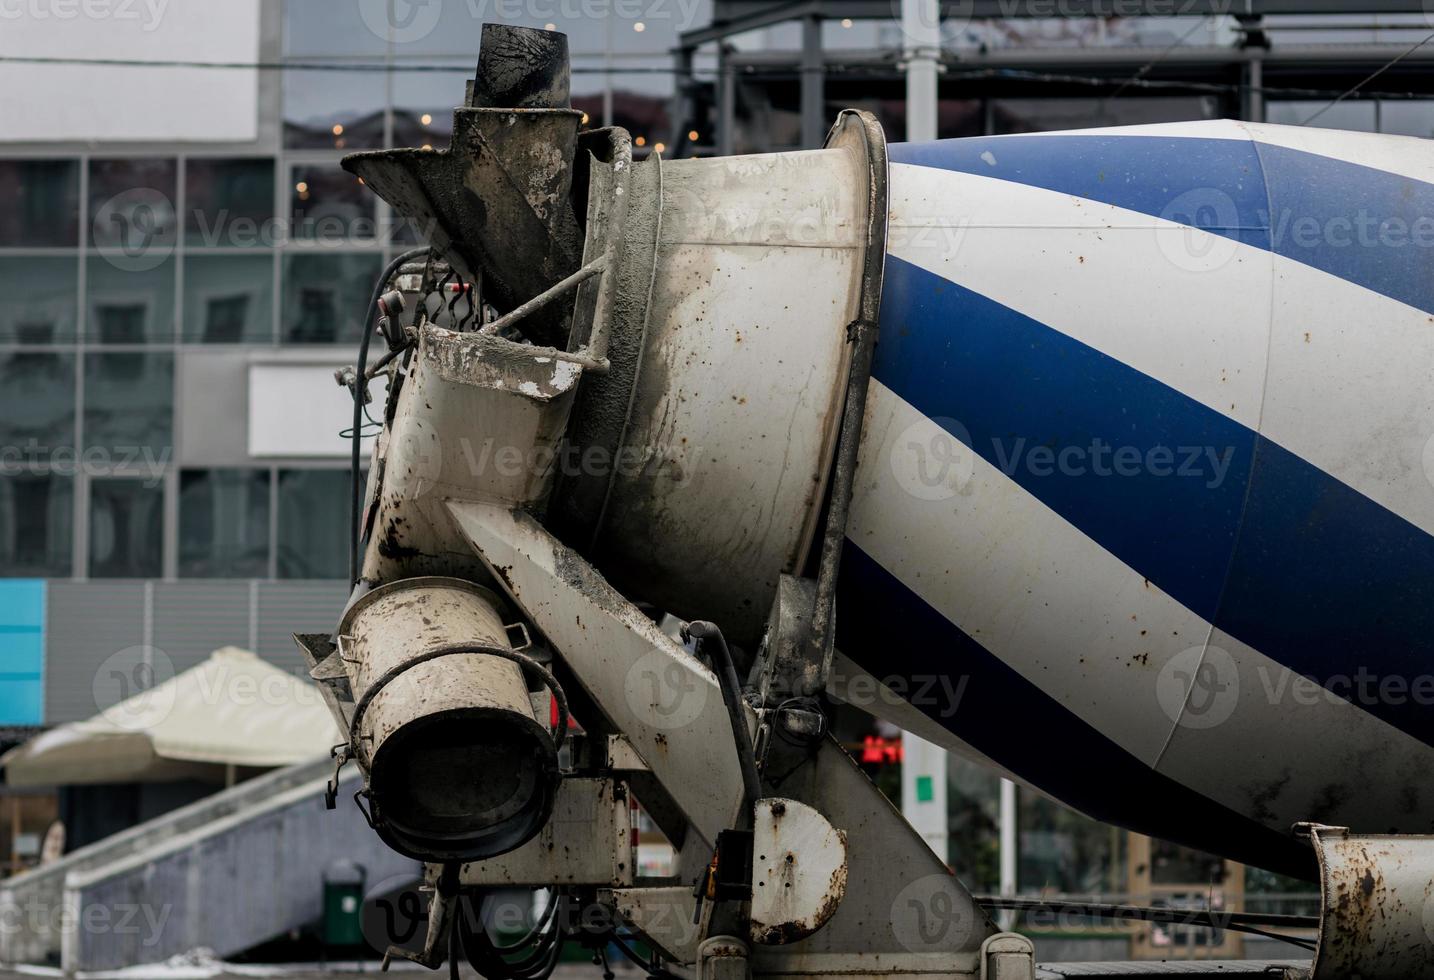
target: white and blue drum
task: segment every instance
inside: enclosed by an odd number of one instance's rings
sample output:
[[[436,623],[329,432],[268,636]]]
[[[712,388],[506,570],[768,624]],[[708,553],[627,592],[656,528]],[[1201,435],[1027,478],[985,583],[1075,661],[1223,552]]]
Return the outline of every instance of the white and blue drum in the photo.
[[[1434,655],[1434,145],[1423,140],[1226,122],[1213,122],[892,145],[889,237],[878,348],[842,581],[843,606],[864,612],[838,616],[840,647],[875,675],[898,681],[953,745],[1095,817],[1273,869],[1308,874],[1313,858],[1288,830],[1307,819],[1374,832],[1434,832]]]

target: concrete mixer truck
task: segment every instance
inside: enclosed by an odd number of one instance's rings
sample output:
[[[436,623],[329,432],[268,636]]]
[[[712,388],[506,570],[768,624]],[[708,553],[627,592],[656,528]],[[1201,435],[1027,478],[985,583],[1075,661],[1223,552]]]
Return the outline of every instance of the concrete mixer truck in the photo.
[[[978,902],[849,758],[829,732],[833,702],[852,704],[1102,820],[1322,884],[1317,952],[1287,976],[1434,977],[1434,749],[1434,482],[1434,147],[1411,139],[1219,121],[888,145],[874,117],[843,111],[820,150],[710,159],[637,159],[624,129],[585,129],[569,102],[566,39],[558,33],[489,24],[447,148],[358,152],[343,165],[422,231],[428,245],[398,257],[375,285],[358,362],[338,374],[354,395],[354,593],[333,633],[297,637],[348,738],[335,754],[363,772],[357,802],[388,845],[426,864],[432,896],[423,948],[394,951],[432,967],[463,952],[485,977],[545,977],[565,940],[646,944],[642,967],[658,977],[1036,977],[1032,941],[996,926],[998,903]],[[461,907],[494,887],[545,889],[548,911],[521,952],[498,944]],[[634,867],[632,799],[673,843],[675,873],[655,879]],[[360,492],[357,432],[373,381],[381,428]],[[1292,923],[1251,914],[1222,924],[1252,930]],[[921,693],[959,677],[959,704]]]

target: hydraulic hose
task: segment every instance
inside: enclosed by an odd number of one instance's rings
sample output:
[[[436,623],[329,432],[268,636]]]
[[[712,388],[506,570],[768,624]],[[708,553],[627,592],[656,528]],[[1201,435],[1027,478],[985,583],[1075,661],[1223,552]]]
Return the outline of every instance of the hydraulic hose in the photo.
[[[744,712],[735,667],[723,634],[715,624],[707,621],[692,621],[687,626],[687,634],[705,647],[710,639],[716,651],[713,660],[732,730],[743,778],[744,790],[743,812],[761,797],[760,777],[757,769],[754,749]]]
[[[365,376],[369,348],[374,329],[374,319],[380,299],[388,282],[403,264],[429,252],[429,248],[425,246],[406,251],[395,257],[385,268],[379,276],[361,322],[361,336],[353,389],[354,403],[351,435],[350,578],[351,587],[356,586],[359,578],[360,553],[359,548],[361,493],[360,481],[361,431],[363,420],[364,398],[368,381]]]

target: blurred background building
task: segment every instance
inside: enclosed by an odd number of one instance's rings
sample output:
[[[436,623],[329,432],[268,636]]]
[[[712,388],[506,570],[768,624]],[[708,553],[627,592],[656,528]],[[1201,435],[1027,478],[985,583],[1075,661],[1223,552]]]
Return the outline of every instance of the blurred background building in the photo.
[[[501,20],[566,31],[574,58],[573,98],[590,124],[628,127],[641,155],[768,151],[816,145],[839,108],[871,109],[896,141],[905,134],[900,3],[824,0],[171,0],[97,6],[99,17],[56,2],[6,8],[0,32],[0,90],[7,92],[0,158],[0,727],[5,746],[43,728],[87,718],[124,695],[112,667],[160,655],[175,673],[197,665],[222,645],[244,647],[290,673],[301,670],[290,632],[331,629],[346,596],[349,396],[326,377],[353,354],[363,302],[384,262],[421,238],[337,164],[346,152],[395,146],[445,146],[485,20]],[[1339,13],[1347,4],[1222,5],[1212,0],[1080,1],[967,0],[946,6],[942,32],[939,132],[943,137],[1226,117],[1434,137],[1434,46],[1415,47],[1434,25],[1416,1],[1397,13]],[[909,794],[945,805],[932,839],[973,890],[1228,902],[1270,911],[1307,911],[1304,887],[1099,825],[968,763],[952,760]],[[1092,955],[1232,953],[1235,939],[1073,923],[1025,924],[1037,936],[1107,945]],[[12,869],[34,860],[55,804],[12,795],[0,812]],[[902,797],[899,736],[847,718],[845,740],[896,799]],[[1349,98],[1336,98],[1393,59],[1395,63]],[[330,384],[332,396],[316,404],[316,382]]]

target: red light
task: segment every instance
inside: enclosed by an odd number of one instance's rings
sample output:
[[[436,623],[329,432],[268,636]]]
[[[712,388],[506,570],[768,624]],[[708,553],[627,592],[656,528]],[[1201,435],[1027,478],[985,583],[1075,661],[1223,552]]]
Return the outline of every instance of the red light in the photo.
[[[903,747],[900,738],[889,739],[874,735],[868,735],[864,737],[861,755],[861,762],[865,764],[876,764],[899,763],[904,759]]]

